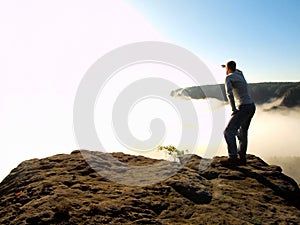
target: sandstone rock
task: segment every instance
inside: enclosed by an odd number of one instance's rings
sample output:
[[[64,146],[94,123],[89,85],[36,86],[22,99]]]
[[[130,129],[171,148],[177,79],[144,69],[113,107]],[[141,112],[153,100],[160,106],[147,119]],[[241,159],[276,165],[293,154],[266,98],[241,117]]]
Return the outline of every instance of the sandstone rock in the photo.
[[[225,157],[216,157],[212,160],[193,155],[187,155],[181,158],[181,164],[120,153],[107,153],[75,150],[70,154],[61,154],[42,159],[35,159],[24,161],[7,176],[0,184],[0,224],[120,224],[300,224],[300,194],[299,187],[294,180],[282,173],[281,169],[276,166],[270,166],[261,159],[253,155],[247,155],[248,161],[247,166],[238,166],[230,168],[222,166],[220,162]],[[133,184],[129,185],[111,181],[107,175],[110,170],[115,174],[115,178],[127,177]],[[146,168],[145,173],[135,174],[129,169],[133,166],[139,168]],[[89,164],[82,155],[90,157]],[[116,160],[110,161],[111,156]]]

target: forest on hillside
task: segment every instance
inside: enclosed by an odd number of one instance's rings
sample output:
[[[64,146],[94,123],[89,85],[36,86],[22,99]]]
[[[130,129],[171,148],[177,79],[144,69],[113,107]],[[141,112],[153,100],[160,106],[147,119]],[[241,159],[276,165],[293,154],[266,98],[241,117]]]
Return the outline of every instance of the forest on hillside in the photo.
[[[293,107],[300,106],[300,82],[265,82],[263,83],[249,83],[249,89],[250,93],[254,100],[256,104],[261,104],[268,103],[276,99],[283,99],[278,106]],[[188,97],[195,99],[216,98],[222,101],[227,101],[224,84],[219,84],[215,85],[196,86],[183,88],[171,91],[171,96]]]

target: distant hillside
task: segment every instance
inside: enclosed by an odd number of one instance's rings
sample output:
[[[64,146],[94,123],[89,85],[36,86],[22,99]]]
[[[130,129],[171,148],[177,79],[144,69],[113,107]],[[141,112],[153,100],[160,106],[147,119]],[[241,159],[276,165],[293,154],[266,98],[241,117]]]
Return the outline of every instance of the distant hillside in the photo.
[[[194,155],[186,155],[181,158],[182,165],[176,162],[152,159],[141,156],[135,156],[122,153],[109,153],[86,151],[74,151],[70,154],[62,154],[40,159],[35,159],[24,161],[7,176],[0,184],[0,225],[37,225],[60,224],[68,225],[121,224],[154,224],[158,225],[179,224],[197,225],[202,224],[300,224],[300,189],[293,179],[283,174],[280,167],[269,165],[259,158],[253,155],[247,155],[248,164],[245,166],[227,167],[220,163],[227,157],[215,157],[213,161]],[[158,175],[155,172],[143,177],[138,174],[131,174],[129,170],[124,164],[138,167],[148,165],[159,169],[160,174],[170,174],[170,167],[179,167],[178,172],[159,182],[142,186],[137,185],[129,186],[114,182],[108,179],[105,172],[110,171],[118,177],[124,177],[129,179],[133,182],[157,179]],[[82,153],[89,154],[96,169],[100,169],[98,173],[84,160]],[[199,162],[208,164],[207,169],[199,170]],[[112,162],[106,159],[112,156],[118,160]]]
[[[249,85],[250,93],[256,103],[259,104],[269,103],[271,101],[275,99],[282,99],[278,106],[293,107],[300,106],[300,82],[269,82],[265,83],[250,83]],[[182,88],[175,90],[171,91],[171,96],[188,97],[195,99],[216,98],[222,101],[227,101],[227,97],[226,97],[224,84],[217,84],[219,85],[214,85],[198,86]],[[219,97],[218,92],[220,88],[223,94],[221,98]]]

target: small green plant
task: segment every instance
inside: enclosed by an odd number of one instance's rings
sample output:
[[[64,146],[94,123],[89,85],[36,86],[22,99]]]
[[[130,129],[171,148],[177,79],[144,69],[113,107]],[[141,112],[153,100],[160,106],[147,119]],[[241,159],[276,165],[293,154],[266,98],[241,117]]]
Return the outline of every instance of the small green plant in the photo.
[[[183,154],[188,153],[188,150],[180,150],[175,147],[171,145],[167,146],[159,146],[157,147],[158,151],[165,151],[167,155],[171,156],[172,157],[174,161],[178,161],[180,156],[185,155]]]

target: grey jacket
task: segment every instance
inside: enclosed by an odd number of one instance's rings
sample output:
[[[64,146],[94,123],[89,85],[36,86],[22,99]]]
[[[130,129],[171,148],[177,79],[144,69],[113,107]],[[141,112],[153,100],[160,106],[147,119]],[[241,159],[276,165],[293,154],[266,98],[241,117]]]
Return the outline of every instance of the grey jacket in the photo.
[[[242,73],[242,72],[238,70],[228,75],[227,76],[225,80],[225,86],[227,97],[231,106],[233,112],[237,110],[236,106],[235,101],[236,100],[238,106],[253,103],[253,101],[249,93],[248,86],[248,85]]]

